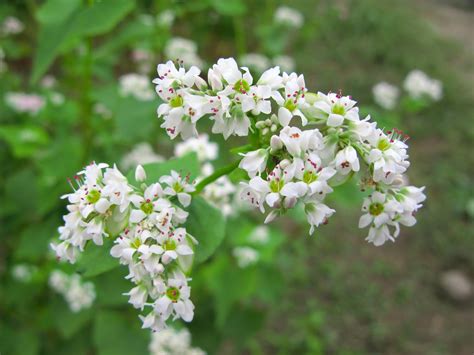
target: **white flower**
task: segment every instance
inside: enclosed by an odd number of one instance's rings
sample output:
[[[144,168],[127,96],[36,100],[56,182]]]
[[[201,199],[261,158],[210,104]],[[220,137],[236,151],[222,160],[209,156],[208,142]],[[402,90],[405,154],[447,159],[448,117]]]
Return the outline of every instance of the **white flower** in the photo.
[[[386,241],[391,240],[393,241],[394,239],[391,235],[389,229],[387,225],[382,225],[382,226],[378,228],[376,227],[372,227],[369,229],[369,233],[367,238],[366,239],[368,242],[374,244],[374,246],[379,246],[383,245]]]
[[[269,228],[265,226],[257,226],[253,231],[249,237],[249,241],[254,243],[261,244],[265,244],[269,241],[270,237],[270,235]]]
[[[374,97],[375,102],[383,108],[390,110],[396,106],[399,95],[399,89],[395,86],[386,82],[380,82],[372,88],[372,92]]]
[[[281,55],[273,58],[273,64],[280,67],[281,70],[288,73],[293,71],[295,67],[295,63],[293,58],[289,56],[285,55]]]
[[[257,85],[262,86],[269,86],[273,92],[275,92],[282,87],[283,78],[280,75],[280,67],[276,66],[265,71],[257,82]]]
[[[205,352],[198,348],[193,348],[191,345],[191,333],[185,328],[177,330],[170,327],[161,331],[153,333],[149,347],[150,355],[205,355]]]
[[[352,146],[348,146],[343,149],[339,151],[336,155],[334,162],[335,168],[339,174],[343,175],[347,175],[352,171],[357,172],[360,170],[360,166],[359,161],[356,150]]]
[[[175,19],[175,15],[174,11],[170,9],[166,9],[158,14],[156,19],[158,24],[166,27],[170,27],[172,26]]]
[[[22,264],[17,264],[12,267],[11,272],[13,278],[18,281],[23,282],[28,282],[32,280],[33,275],[37,270],[37,269],[34,265]]]
[[[382,181],[390,184],[398,174],[403,174],[409,166],[407,151],[408,146],[397,138],[397,133],[390,131],[386,132],[390,135],[386,135],[381,129],[376,129],[367,139],[373,148],[368,155],[366,159],[369,164],[373,164],[373,179],[377,182]]]
[[[174,271],[167,282],[166,289],[162,296],[155,302],[154,308],[155,312],[161,315],[165,320],[172,316],[176,319],[180,318],[189,323],[194,318],[194,306],[190,299],[190,288],[187,283],[185,275],[178,271]]]
[[[202,59],[198,56],[197,51],[197,44],[191,40],[179,37],[174,37],[169,40],[166,45],[164,51],[167,59],[174,60],[178,60],[183,61],[186,66],[192,66],[203,67],[203,63]]]
[[[71,311],[78,312],[84,309],[91,307],[96,297],[94,284],[91,282],[83,282],[78,274],[69,275],[59,270],[53,270],[50,275],[49,280],[49,284],[51,288],[63,296],[67,302]]]
[[[298,76],[295,72],[289,75],[283,72],[284,98],[278,91],[273,94],[274,99],[280,107],[278,111],[278,118],[280,123],[283,127],[288,126],[291,120],[295,116],[300,116],[303,126],[307,124],[307,119],[301,109],[305,106],[305,93],[307,90],[305,86],[305,81],[303,75]]]
[[[265,149],[257,149],[259,150],[252,151],[241,155],[244,157],[241,161],[239,165],[240,168],[247,171],[250,177],[254,177],[258,173],[262,173],[265,169],[268,156],[268,151]]]
[[[326,205],[316,198],[311,197],[306,199],[304,203],[304,208],[308,223],[310,224],[310,228],[309,235],[313,234],[314,228],[322,224],[326,223],[328,218],[331,217],[335,210],[330,208]]]
[[[113,113],[107,106],[102,103],[96,103],[93,107],[93,111],[98,115],[107,120],[112,118],[113,117]]]
[[[285,6],[281,6],[277,8],[274,16],[275,22],[283,24],[291,27],[298,28],[302,27],[304,20],[303,15],[298,11],[292,8]]]
[[[380,228],[382,225],[389,224],[392,220],[397,212],[402,212],[401,207],[397,201],[393,199],[389,199],[387,195],[377,191],[374,191],[372,195],[365,199],[362,207],[362,211],[367,212],[363,215],[362,215],[359,221],[359,228],[364,228],[372,224],[375,228]]]
[[[323,139],[321,134],[318,129],[301,131],[299,128],[287,126],[282,129],[279,137],[283,143],[289,154],[296,158],[303,158],[305,154],[308,150],[315,150],[323,148]]]
[[[268,68],[270,63],[269,59],[265,56],[261,54],[255,53],[249,53],[240,57],[240,61],[243,65],[252,69],[259,73],[263,73]]]
[[[130,203],[130,197],[133,190],[130,186],[125,176],[120,172],[115,165],[114,168],[110,168],[105,171],[103,182],[104,182],[103,195],[109,199],[111,203],[119,207],[120,212],[124,212],[128,207]]]
[[[345,120],[350,121],[359,121],[359,109],[354,105],[357,103],[348,96],[343,96],[334,93],[330,93],[326,95],[322,93],[318,93],[318,100],[312,105],[320,112],[315,116],[326,121],[327,126],[334,127],[338,127],[344,124]]]
[[[35,115],[45,106],[45,102],[44,98],[38,95],[34,94],[29,94],[13,92],[10,92],[5,95],[5,100],[6,104],[16,111],[20,113],[27,113]]]
[[[233,256],[236,258],[238,266],[241,268],[245,268],[256,263],[257,262],[259,258],[259,254],[257,250],[253,249],[254,248],[243,246],[245,247],[235,247],[232,251]]]
[[[0,32],[4,35],[16,34],[20,33],[24,30],[24,26],[22,22],[17,18],[12,16],[7,16],[9,17],[6,17],[1,27],[1,31]]]
[[[123,75],[119,78],[120,94],[123,96],[130,96],[134,97],[138,100],[143,101],[151,101],[154,97],[153,91],[151,87],[151,83],[148,77],[140,74],[131,73]]]
[[[164,158],[154,152],[150,144],[144,142],[138,144],[134,146],[132,150],[130,151],[122,158],[121,165],[124,169],[129,169],[134,167],[138,165],[144,165],[150,163],[160,162],[164,161]]]
[[[174,151],[175,156],[181,157],[191,152],[197,153],[198,160],[202,162],[213,160],[217,159],[218,153],[218,146],[215,142],[210,142],[207,134],[201,134],[197,137],[192,137],[180,143],[176,144]]]
[[[189,176],[183,177],[175,171],[171,171],[171,175],[167,176],[163,176],[159,179],[161,183],[164,183],[169,186],[165,188],[164,193],[170,196],[177,196],[180,203],[185,207],[189,205],[191,201],[190,193],[196,189],[189,183]]]
[[[439,101],[442,97],[443,93],[442,83],[438,80],[433,79],[428,76],[420,70],[416,70],[411,71],[407,76],[404,82],[404,89],[408,92],[410,96],[416,99],[427,97],[435,101]]]
[[[145,181],[147,177],[146,173],[144,169],[141,165],[139,165],[136,167],[135,174],[135,179],[137,182],[141,182]]]
[[[148,297],[148,295],[147,288],[141,285],[138,285],[130,290],[129,292],[124,294],[125,295],[130,296],[129,301],[129,303],[133,305],[134,308],[138,308],[143,310],[145,304]]]

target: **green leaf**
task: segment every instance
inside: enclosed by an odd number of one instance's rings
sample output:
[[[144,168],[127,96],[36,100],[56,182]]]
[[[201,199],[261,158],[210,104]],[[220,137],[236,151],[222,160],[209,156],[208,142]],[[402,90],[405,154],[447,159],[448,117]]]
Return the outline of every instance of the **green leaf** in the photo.
[[[46,145],[50,139],[47,134],[41,127],[30,125],[23,126],[6,126],[0,127],[0,138],[6,141],[12,149],[14,155],[19,158],[29,157],[35,154],[38,150]]]
[[[93,36],[103,34],[108,32],[134,8],[136,2],[128,0],[104,0],[86,8],[77,8],[74,0],[68,4],[55,0],[49,0],[39,11],[38,17],[42,22],[38,39],[37,51],[34,60],[33,71],[31,81],[34,83],[46,72],[58,54],[72,44],[87,36]],[[61,3],[60,7],[65,9],[62,15],[55,7],[57,3]]]
[[[116,108],[114,108],[116,125],[116,134],[121,141],[135,142],[144,139],[149,136],[154,124],[157,120],[156,115],[156,109],[157,105],[155,101],[140,101],[132,97],[120,97],[119,95]]]
[[[223,241],[225,234],[225,219],[220,210],[206,202],[202,197],[197,196],[193,198],[191,205],[187,208],[189,215],[186,224],[187,231],[197,239],[199,243],[195,248],[195,263],[202,263],[211,256]]]
[[[243,15],[246,11],[246,7],[245,3],[241,0],[228,0],[224,1],[220,0],[212,0],[211,3],[214,9],[220,14],[226,16],[234,16]]]
[[[42,24],[52,24],[64,22],[72,13],[80,7],[82,0],[48,0],[41,7],[37,12],[36,15],[37,20]]]
[[[58,224],[57,218],[52,218],[41,223],[28,226],[20,235],[14,254],[16,259],[23,260],[36,261],[42,259],[47,255],[49,242],[56,235],[56,231]]]
[[[83,274],[84,277],[90,277],[98,275],[115,268],[119,266],[119,260],[114,258],[110,255],[110,251],[113,245],[113,240],[110,238],[104,238],[104,244],[101,246],[96,245],[91,242],[89,242],[77,264],[78,272]]]
[[[71,338],[75,334],[82,328],[93,318],[94,312],[92,308],[82,310],[76,313],[71,311],[63,299],[61,304],[55,304],[54,311],[54,319],[56,323],[57,328],[62,337],[66,339]]]
[[[103,311],[99,311],[95,319],[94,326],[94,342],[97,348],[99,355],[119,355],[142,354],[148,353],[147,349],[148,345],[150,332],[144,331],[139,328],[140,321],[136,316],[130,317],[124,316],[123,312]]]
[[[185,175],[189,174],[191,179],[195,179],[200,173],[200,166],[199,162],[195,153],[191,153],[182,157],[170,159],[164,162],[144,164],[144,168],[147,176],[145,183],[149,185],[158,182],[161,176],[170,174],[171,170],[174,170],[181,173]],[[131,182],[135,181],[134,176],[134,169],[128,173],[127,177]]]

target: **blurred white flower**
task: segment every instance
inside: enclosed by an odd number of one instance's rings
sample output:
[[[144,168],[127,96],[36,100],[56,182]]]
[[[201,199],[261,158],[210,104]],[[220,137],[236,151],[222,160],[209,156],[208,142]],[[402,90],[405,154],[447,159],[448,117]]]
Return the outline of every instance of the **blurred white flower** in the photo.
[[[120,94],[123,96],[130,96],[134,97],[138,100],[143,101],[149,101],[154,99],[154,93],[151,86],[151,82],[148,77],[139,74],[133,73],[123,75],[119,78],[120,90]]]
[[[149,163],[160,162],[164,161],[163,157],[155,153],[152,148],[151,145],[145,142],[143,142],[134,146],[132,150],[129,152],[122,158],[121,165],[125,170],[129,169],[134,168],[138,165],[144,165]]]
[[[175,18],[175,14],[173,10],[169,9],[163,11],[158,14],[156,19],[158,24],[165,27],[170,27],[173,25]]]
[[[197,45],[194,41],[180,37],[174,37],[169,40],[166,45],[164,50],[166,58],[174,61],[177,60],[182,61],[185,66],[196,66],[202,68],[204,64],[202,59],[198,56],[197,51]]]
[[[245,247],[235,247],[232,251],[233,256],[236,258],[238,266],[241,268],[245,268],[256,263],[257,262],[259,258],[259,254],[257,250],[253,249],[254,248],[243,246]]]
[[[275,22],[292,27],[297,28],[301,28],[304,22],[304,18],[302,14],[298,11],[292,8],[285,6],[280,6],[276,11],[274,16]]]
[[[150,355],[205,355],[206,353],[202,350],[198,348],[193,348],[191,345],[191,333],[185,328],[180,329],[178,330],[170,327],[158,332],[154,332],[149,346]]]
[[[93,112],[100,116],[104,119],[108,119],[112,118],[113,114],[111,110],[104,105],[106,104],[100,103],[96,103],[93,107]]]
[[[295,63],[293,58],[289,56],[285,55],[281,55],[273,58],[273,63],[275,66],[279,66],[282,72],[288,72],[286,73],[292,72],[295,68]]]
[[[269,240],[270,235],[268,226],[259,226],[254,229],[249,238],[249,241],[254,243],[261,244],[266,244]]]
[[[56,79],[54,76],[50,75],[45,75],[41,80],[40,85],[44,88],[49,89],[53,88],[56,84]]]
[[[76,313],[83,309],[90,308],[96,297],[94,284],[91,282],[83,282],[78,274],[69,275],[59,270],[55,270],[51,272],[49,279],[49,284],[52,289],[63,296],[68,304],[71,311]]]
[[[404,89],[408,92],[410,96],[416,99],[427,97],[435,101],[439,101],[442,97],[443,93],[442,83],[438,80],[430,78],[427,74],[420,70],[416,69],[411,71],[407,76],[404,82]]]
[[[399,89],[395,86],[386,82],[380,82],[372,88],[372,92],[374,97],[374,101],[380,106],[385,109],[390,110],[396,107],[399,95]]]
[[[18,19],[16,17],[10,16],[4,20],[4,21],[1,27],[1,33],[5,35],[17,34],[22,32],[24,30],[24,26],[22,22]]]
[[[191,152],[195,152],[197,154],[198,160],[202,162],[214,160],[218,157],[218,146],[215,142],[210,142],[207,134],[201,134],[197,137],[192,137],[179,143],[175,147],[174,152],[175,156],[180,157],[185,155]]]
[[[33,274],[37,269],[34,265],[22,264],[17,264],[12,267],[11,273],[13,278],[18,281],[23,282],[27,282],[31,281]]]
[[[18,92],[10,92],[5,95],[5,100],[6,104],[16,111],[22,113],[29,113],[33,115],[37,114],[44,106],[45,102],[44,98],[38,95],[34,94],[29,94]]]
[[[153,54],[149,50],[143,49],[134,49],[131,54],[132,59],[138,66],[138,72],[144,74],[149,73],[152,67],[153,58]]]
[[[262,73],[266,70],[267,70],[270,65],[270,60],[265,56],[261,54],[255,53],[249,53],[240,57],[240,61],[241,65],[248,67],[258,73]]]

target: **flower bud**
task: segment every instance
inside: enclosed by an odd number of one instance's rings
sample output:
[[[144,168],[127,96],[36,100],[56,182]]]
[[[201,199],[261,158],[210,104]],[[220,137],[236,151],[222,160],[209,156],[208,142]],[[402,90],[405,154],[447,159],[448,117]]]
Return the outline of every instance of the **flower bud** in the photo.
[[[135,174],[135,180],[138,182],[142,182],[146,180],[146,173],[144,169],[141,165],[139,165],[136,167]]]
[[[283,148],[283,143],[281,139],[277,136],[275,135],[271,137],[270,144],[271,148],[271,152],[274,153],[279,150]]]

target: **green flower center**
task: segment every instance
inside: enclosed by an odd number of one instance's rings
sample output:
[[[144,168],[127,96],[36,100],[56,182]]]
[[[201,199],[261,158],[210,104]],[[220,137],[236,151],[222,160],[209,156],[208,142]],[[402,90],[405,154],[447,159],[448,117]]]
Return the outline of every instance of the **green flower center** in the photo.
[[[344,106],[339,104],[335,104],[332,109],[332,113],[340,115],[344,115],[345,114],[345,110]]]
[[[238,92],[247,92],[250,90],[250,86],[246,80],[242,79],[240,80],[238,80],[234,85],[233,89]]]
[[[101,193],[97,190],[93,189],[95,190],[90,190],[86,197],[87,201],[92,204],[97,202],[100,198],[101,197]]]
[[[291,112],[293,112],[297,107],[296,103],[291,99],[287,99],[284,104],[285,109],[286,108]]]
[[[131,245],[134,249],[138,249],[141,245],[141,242],[139,238],[136,238],[132,243],[131,241]]]
[[[319,176],[312,171],[305,171],[303,177],[303,181],[307,184],[309,184],[317,180]]]
[[[177,95],[171,99],[169,103],[171,107],[175,108],[180,107],[182,107],[184,102],[183,98],[181,96]]]
[[[382,151],[384,151],[390,148],[391,144],[390,143],[387,139],[383,138],[378,141],[377,148]]]
[[[271,191],[274,192],[280,192],[284,185],[284,181],[280,179],[275,179],[271,181],[269,185]]]
[[[369,207],[369,211],[371,215],[377,216],[381,214],[384,210],[384,205],[380,203],[372,203]]]
[[[153,205],[148,199],[146,202],[142,203],[140,208],[143,212],[147,214],[147,215],[152,213],[153,211]]]
[[[169,287],[166,292],[167,297],[173,301],[173,302],[177,302],[178,301],[180,296],[180,292],[179,292],[178,288],[174,287]]]
[[[176,182],[173,184],[173,188],[176,193],[179,193],[183,191],[184,189],[182,185],[178,182]]]
[[[163,244],[165,250],[175,250],[176,248],[176,243],[172,240],[167,240],[164,244],[164,246]]]

